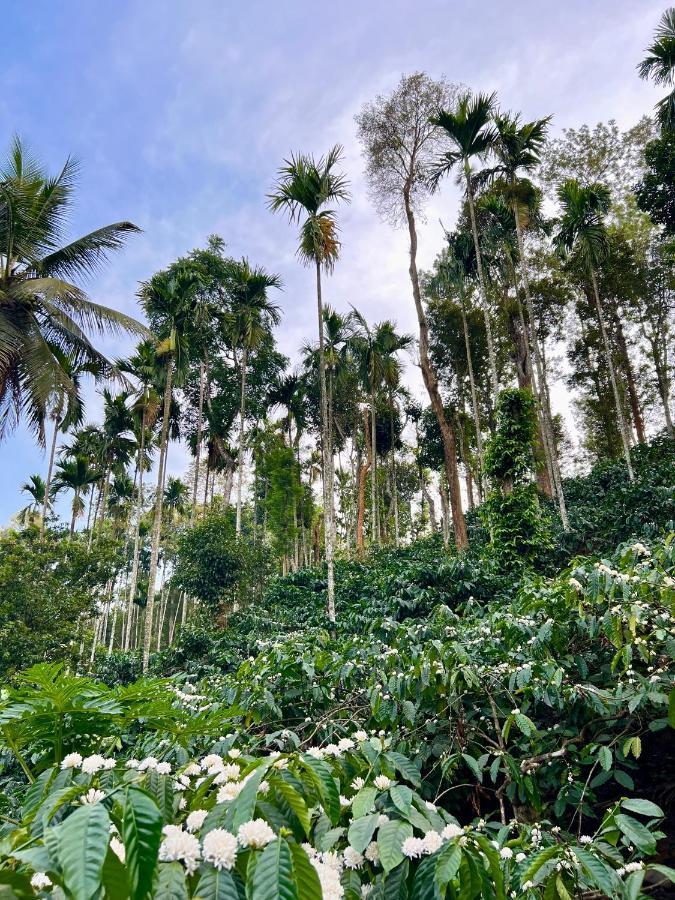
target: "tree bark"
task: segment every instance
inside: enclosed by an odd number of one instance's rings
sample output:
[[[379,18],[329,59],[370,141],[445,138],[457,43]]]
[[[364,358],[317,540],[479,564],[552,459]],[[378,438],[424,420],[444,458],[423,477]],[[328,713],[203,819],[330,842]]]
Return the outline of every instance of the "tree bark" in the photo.
[[[590,274],[595,301],[596,309],[606,357],[615,404],[617,419],[622,440],[624,453],[630,481],[634,481],[634,475],[625,420],[621,404],[621,400],[608,337],[602,312],[596,275],[591,267]]]
[[[377,479],[377,456],[376,407],[376,399],[374,387],[371,384],[371,396],[370,400],[371,410],[371,419],[370,423],[371,431],[371,438],[370,442],[372,451],[371,484],[371,524],[373,545],[379,545],[379,515],[378,502]]]
[[[192,523],[195,517],[196,511],[198,484],[200,464],[201,447],[203,426],[203,413],[205,382],[205,364],[201,362],[199,372],[199,399],[197,429],[195,456],[195,468],[193,482],[191,514],[190,519]]]
[[[390,434],[391,440],[391,469],[392,497],[394,528],[394,534],[395,546],[398,547],[400,542],[399,519],[398,501],[396,460],[395,451],[394,418],[394,407],[392,393],[389,389]]]
[[[316,282],[319,337],[319,362],[322,420],[323,470],[325,487],[324,496],[324,534],[327,571],[327,613],[330,621],[335,621],[334,554],[334,543],[333,516],[334,508],[332,450],[329,429],[328,403],[326,379],[326,369],[324,343],[324,329],[321,278],[321,264],[319,259],[316,259]]]
[[[164,394],[164,405],[157,484],[151,546],[150,568],[143,640],[142,671],[147,671],[151,644],[155,593],[156,589],[155,584],[157,569],[162,518],[164,483],[166,464],[173,369],[173,354],[167,361],[166,383]]]
[[[247,348],[244,344],[242,351],[241,364],[242,368],[241,379],[240,410],[240,423],[239,446],[236,517],[236,534],[240,536],[242,521],[242,500],[245,438],[245,404],[247,357],[248,353]]]
[[[134,529],[134,544],[131,579],[128,593],[126,626],[123,645],[125,651],[130,648],[132,612],[137,588],[140,553],[140,525],[143,511],[144,495],[143,485],[146,419],[146,412],[144,407],[141,425],[141,437],[138,455],[138,497],[137,514]]]
[[[356,547],[358,555],[362,555],[364,551],[364,528],[365,506],[365,495],[367,475],[371,465],[373,456],[371,438],[370,440],[368,417],[364,408],[363,417],[363,427],[367,450],[367,457],[365,462],[361,464],[358,475],[358,504],[356,538]]]
[[[479,470],[478,475],[478,482],[479,494],[481,501],[485,495],[484,474],[484,459],[481,426],[475,379],[474,374],[464,296],[463,290],[460,295],[465,348],[470,385],[471,396],[477,447],[478,463]],[[469,469],[467,458],[465,456],[465,466]],[[473,500],[471,496],[470,501],[473,508]]]
[[[409,272],[419,327],[419,342],[420,362],[424,382],[441,431],[452,514],[455,543],[458,550],[462,550],[468,547],[468,539],[465,520],[463,513],[454,433],[447,420],[438,385],[438,381],[429,356],[429,334],[427,318],[422,303],[416,260],[417,252],[417,237],[415,219],[410,200],[408,185],[404,191],[404,201],[410,241],[410,259]]]
[[[45,485],[45,494],[43,506],[42,517],[40,528],[40,539],[44,537],[47,513],[49,508],[49,493],[51,484],[54,460],[59,423],[58,418],[55,419],[48,466],[47,477]]]
[[[640,407],[635,376],[628,349],[624,331],[619,317],[615,314],[614,321],[617,343],[621,357],[625,374],[628,391],[628,396],[633,422],[637,436],[638,443],[645,443],[644,421]]]

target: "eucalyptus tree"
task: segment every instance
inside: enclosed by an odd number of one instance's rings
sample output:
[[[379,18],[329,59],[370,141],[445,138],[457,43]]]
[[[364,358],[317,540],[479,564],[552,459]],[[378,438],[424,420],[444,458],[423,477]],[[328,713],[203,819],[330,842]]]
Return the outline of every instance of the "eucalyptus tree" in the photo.
[[[409,348],[413,340],[410,335],[399,335],[393,322],[388,320],[378,323],[371,328],[360,312],[354,308],[351,314],[358,328],[350,340],[350,345],[356,357],[361,378],[365,392],[369,399],[371,436],[370,441],[372,452],[371,491],[372,525],[373,544],[379,543],[379,524],[377,490],[377,395],[385,384],[391,389],[397,384],[400,373],[399,363],[396,357],[400,351]]]
[[[270,288],[281,288],[281,281],[278,275],[267,273],[263,267],[250,265],[247,259],[231,263],[228,281],[231,298],[231,306],[226,317],[228,333],[235,351],[239,350],[240,386],[238,477],[237,483],[236,534],[241,534],[243,476],[246,434],[245,430],[246,410],[246,385],[248,356],[251,351],[260,346],[273,327],[280,322],[280,309],[268,299],[267,293]]]
[[[569,531],[569,524],[550,407],[548,401],[548,389],[530,286],[523,229],[527,226],[532,208],[532,184],[525,178],[521,178],[521,172],[531,172],[540,164],[542,148],[546,140],[550,117],[522,123],[518,115],[499,114],[494,117],[497,136],[493,147],[498,163],[495,171],[503,176],[507,188],[506,193],[513,211],[520,261],[519,269],[527,306],[529,345],[534,352],[537,385],[534,391],[541,419],[543,441],[551,467],[562,524],[565,531]],[[531,369],[531,350],[527,360]]]
[[[279,177],[273,192],[269,197],[269,205],[272,211],[285,211],[292,223],[301,223],[298,254],[302,262],[315,267],[319,339],[319,365],[321,398],[324,487],[325,546],[327,571],[328,618],[335,621],[334,572],[334,498],[332,449],[330,445],[326,367],[324,348],[324,321],[321,278],[322,269],[329,273],[333,270],[339,256],[340,244],[336,213],[329,205],[350,200],[347,178],[336,170],[342,159],[342,148],[336,144],[325,157],[316,160],[311,155],[300,154],[291,157],[279,171]]]
[[[57,463],[55,475],[53,481],[53,492],[56,496],[61,490],[73,490],[73,497],[71,507],[72,512],[69,531],[71,539],[73,537],[77,518],[83,514],[85,507],[82,495],[87,493],[100,477],[100,472],[90,466],[87,460],[80,456],[66,456],[63,460]]]
[[[165,362],[162,425],[159,446],[160,451],[154,507],[148,589],[143,640],[142,665],[143,671],[147,671],[152,635],[154,606],[161,527],[173,384],[176,368],[187,358],[188,344],[197,292],[201,283],[195,272],[186,267],[176,266],[159,272],[141,286],[139,296],[158,339],[155,352]]]
[[[65,244],[65,228],[73,202],[79,167],[75,159],[69,158],[56,176],[50,175],[19,139],[15,137],[7,160],[0,169],[0,369],[0,439],[22,419],[43,445],[45,421],[54,396],[76,396],[77,388],[63,363],[66,358],[72,366],[95,363],[107,377],[116,374],[114,367],[94,346],[86,332],[145,334],[147,329],[131,317],[91,301],[77,282],[96,272],[109,253],[120,249],[129,235],[140,230],[129,222],[120,222],[103,227]]]
[[[653,80],[655,84],[671,88],[670,92],[657,103],[657,115],[664,131],[675,130],[675,7],[671,7],[663,13],[654,35],[655,40],[646,50],[646,56],[638,66],[638,71],[641,78]]]
[[[496,133],[492,120],[496,102],[496,94],[476,94],[466,91],[459,96],[453,109],[439,108],[431,118],[432,123],[442,130],[450,146],[437,161],[433,171],[432,182],[437,185],[440,179],[459,165],[464,178],[472,234],[475,246],[477,270],[483,305],[493,392],[496,399],[499,389],[496,359],[488,303],[488,297],[476,217],[473,177],[471,165],[473,159],[483,160],[492,152],[496,138]]]
[[[586,269],[590,281],[614,398],[616,416],[621,436],[629,477],[633,481],[634,475],[630,451],[630,444],[611,349],[600,300],[597,277],[597,267],[607,253],[608,241],[604,218],[610,206],[610,194],[607,188],[599,184],[581,186],[577,181],[569,179],[560,186],[558,196],[562,213],[554,240],[559,253],[564,256],[574,251]]]
[[[356,118],[359,138],[362,144],[371,196],[380,215],[394,226],[406,225],[409,238],[409,272],[419,329],[419,357],[423,378],[442,435],[456,547],[461,550],[469,545],[462,505],[454,430],[447,419],[435,369],[430,359],[428,321],[422,300],[417,262],[418,242],[416,216],[421,213],[431,190],[428,173],[440,152],[441,132],[431,123],[431,117],[440,109],[453,103],[457,93],[455,88],[442,81],[434,81],[425,74],[419,72],[402,78],[397,87],[389,96],[378,96],[374,102],[366,104]]]

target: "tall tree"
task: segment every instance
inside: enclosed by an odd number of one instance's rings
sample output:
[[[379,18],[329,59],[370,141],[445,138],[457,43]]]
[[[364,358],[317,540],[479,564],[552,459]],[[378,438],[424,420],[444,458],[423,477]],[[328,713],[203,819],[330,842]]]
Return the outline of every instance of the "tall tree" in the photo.
[[[340,245],[336,214],[329,204],[350,201],[347,178],[336,170],[342,158],[342,147],[334,146],[326,156],[316,160],[309,155],[299,154],[290,158],[279,171],[279,178],[273,192],[268,198],[271,211],[286,211],[292,223],[301,222],[298,255],[305,265],[315,265],[319,339],[319,351],[324,479],[324,522],[327,574],[328,618],[335,621],[334,569],[334,499],[333,454],[330,437],[324,344],[324,321],[321,278],[322,269],[331,273],[339,256]]]
[[[85,458],[79,456],[66,458],[57,464],[55,476],[53,480],[53,493],[57,494],[62,490],[73,490],[73,498],[71,507],[72,511],[70,526],[70,536],[73,537],[77,518],[83,514],[85,507],[82,497],[100,477],[100,473],[91,467]]]
[[[236,518],[236,535],[241,534],[242,516],[242,495],[245,447],[246,393],[247,363],[249,352],[260,345],[273,326],[280,322],[280,308],[269,301],[266,291],[282,286],[278,275],[269,274],[261,267],[252,267],[246,258],[231,264],[228,281],[233,303],[227,317],[227,328],[235,350],[239,351],[240,382],[239,441]]]
[[[154,605],[161,529],[172,392],[176,363],[181,363],[187,356],[187,343],[190,331],[195,298],[200,282],[194,271],[179,266],[156,274],[147,282],[142,284],[139,294],[149,319],[158,336],[157,355],[162,357],[165,363],[163,411],[159,459],[152,531],[150,565],[143,642],[142,665],[143,671],[147,670],[152,637]]]
[[[610,195],[607,188],[599,184],[584,186],[570,179],[561,186],[558,192],[562,213],[555,239],[556,246],[562,255],[576,251],[587,270],[591,283],[602,340],[613,393],[617,418],[630,480],[634,480],[629,439],[608,335],[601,306],[596,272],[599,263],[607,252],[608,243],[604,219],[610,204]]]
[[[116,374],[114,367],[92,344],[85,330],[92,329],[102,334],[125,332],[144,335],[146,328],[133,319],[90,300],[76,281],[95,272],[110,252],[120,249],[128,236],[140,230],[127,221],[105,226],[62,246],[65,228],[73,201],[79,166],[71,157],[56,176],[50,175],[19,139],[14,138],[8,159],[0,169],[0,365],[0,439],[22,419],[43,445],[45,423],[54,394],[75,396],[77,387],[62,364],[64,356],[75,366],[93,362],[108,376]]]
[[[657,111],[658,117],[664,131],[675,130],[675,7],[671,7],[664,12],[655,33],[655,40],[646,50],[647,54],[638,66],[638,71],[641,78],[653,80],[655,84],[673,88],[657,105]]]
[[[443,130],[450,145],[437,163],[433,175],[435,184],[459,164],[464,174],[471,227],[476,253],[476,262],[484,312],[493,392],[496,399],[499,388],[496,360],[488,304],[488,297],[476,217],[474,190],[471,164],[473,159],[485,159],[495,146],[496,134],[492,120],[496,102],[496,95],[473,94],[466,92],[459,96],[453,109],[440,108],[431,119],[432,123]]]
[[[356,118],[359,138],[363,147],[371,196],[380,215],[394,225],[406,224],[409,237],[409,272],[419,329],[419,353],[423,379],[442,433],[456,547],[461,550],[469,546],[462,505],[454,431],[446,416],[437,376],[429,355],[429,326],[421,295],[417,258],[418,241],[416,219],[430,193],[428,174],[440,151],[440,132],[429,120],[435,113],[453,102],[456,91],[445,83],[433,81],[424,72],[402,77],[395,92],[386,97],[380,96],[373,102],[365,105]]]

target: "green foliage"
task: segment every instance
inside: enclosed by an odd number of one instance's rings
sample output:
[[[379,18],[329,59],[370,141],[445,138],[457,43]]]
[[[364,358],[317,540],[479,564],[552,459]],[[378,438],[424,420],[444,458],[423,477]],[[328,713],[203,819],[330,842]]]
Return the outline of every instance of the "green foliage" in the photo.
[[[102,596],[106,584],[119,563],[119,548],[113,541],[99,540],[95,552],[88,552],[84,542],[63,540],[62,536],[48,531],[42,540],[36,528],[19,532],[8,531],[0,535],[0,674],[43,660],[75,658],[82,627],[82,617],[92,613],[97,596]]]
[[[666,132],[659,138],[649,143],[645,149],[646,171],[636,189],[636,196],[638,207],[648,213],[654,223],[663,226],[665,233],[669,235],[675,235],[675,131]]]
[[[500,394],[497,406],[497,417],[495,434],[486,447],[485,458],[485,469],[488,477],[503,482],[514,483],[532,470],[532,446],[535,430],[534,400],[531,391],[513,388],[504,390]]]
[[[213,610],[248,604],[257,596],[268,572],[267,550],[264,546],[254,543],[248,535],[236,537],[232,515],[215,510],[203,521],[184,531],[179,540],[173,579],[177,587],[200,600]]]

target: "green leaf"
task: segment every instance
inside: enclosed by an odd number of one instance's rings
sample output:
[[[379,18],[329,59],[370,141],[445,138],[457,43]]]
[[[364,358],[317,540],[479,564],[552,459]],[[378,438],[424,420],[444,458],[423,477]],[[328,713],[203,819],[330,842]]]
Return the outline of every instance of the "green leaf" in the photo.
[[[257,859],[252,881],[250,900],[299,900],[296,886],[293,876],[293,869],[291,852],[285,840],[277,838],[267,845]]]
[[[655,871],[663,875],[667,878],[672,882],[675,883],[675,869],[665,865],[653,863],[648,866],[649,870]]]
[[[325,810],[334,825],[339,820],[340,810],[339,792],[329,766],[323,761],[304,754],[301,758],[302,762],[309,771],[318,790]]]
[[[377,789],[372,786],[365,786],[359,790],[352,801],[352,815],[354,820],[370,813],[373,807],[377,794]]]
[[[405,816],[409,814],[412,803],[412,790],[406,786],[395,784],[389,790],[390,797],[396,808]]]
[[[187,900],[188,896],[184,870],[181,864],[177,862],[164,863],[159,866],[157,884],[154,893],[155,896],[164,900]]]
[[[457,843],[451,842],[442,849],[438,857],[437,864],[437,878],[441,886],[444,887],[455,878],[459,869],[462,859],[462,849]]]
[[[126,865],[129,875],[132,900],[143,900],[151,891],[155,872],[163,822],[162,813],[152,797],[138,787],[130,787],[125,798],[122,827],[126,854]]]
[[[408,896],[407,885],[406,885],[409,869],[409,863],[406,858],[404,861],[391,871],[385,874],[382,886],[382,891],[379,897],[383,900],[407,900]]]
[[[102,882],[105,893],[106,900],[127,900],[130,896],[130,891],[128,873],[126,866],[120,860],[110,848],[106,855],[102,872]]]
[[[615,817],[616,823],[629,842],[646,854],[654,854],[656,847],[656,840],[649,830],[642,823],[631,817],[620,814]]]
[[[290,784],[284,781],[281,781],[275,784],[275,788],[282,795],[298,819],[306,835],[309,837],[311,826],[311,818],[309,810],[301,794]]]
[[[659,806],[652,802],[644,799],[634,798],[621,800],[621,807],[631,812],[650,817],[657,818],[663,817],[664,813]]]
[[[479,766],[477,760],[468,754],[462,753],[462,757],[465,762],[479,782],[482,783],[483,779],[483,775]]]
[[[152,796],[161,812],[164,824],[168,824],[173,822],[174,814],[174,794],[172,780],[169,776],[162,775],[153,770],[148,770],[145,782],[147,792]]]
[[[421,777],[418,767],[412,761],[402,754],[397,752],[387,752],[384,757],[392,763],[396,770],[407,780],[417,787],[421,786]]]
[[[232,833],[236,834],[240,826],[254,817],[255,808],[259,786],[269,768],[275,760],[266,760],[253,771],[237,798],[233,801],[229,809],[227,818],[228,828]]]
[[[600,750],[598,755],[600,764],[604,771],[609,771],[612,766],[613,758],[612,751],[606,746],[602,746]]]
[[[293,871],[298,892],[298,900],[316,900],[316,898],[321,896],[321,887],[317,873],[308,856],[304,849],[294,841],[289,841],[288,845],[292,856]]]
[[[382,866],[385,873],[390,871],[402,862],[405,857],[401,851],[401,846],[405,839],[413,835],[413,828],[409,823],[396,820],[392,820],[379,827],[377,841]]]
[[[99,891],[103,866],[108,849],[110,820],[106,807],[100,802],[79,807],[61,824],[56,827],[59,862],[62,870],[64,885],[74,900],[89,900]]]
[[[609,897],[617,896],[620,889],[620,882],[612,869],[592,853],[580,847],[572,847],[573,852],[579,861],[593,886],[605,893]]]
[[[561,852],[561,848],[557,845],[553,845],[537,852],[531,859],[527,869],[522,876],[522,881],[533,880],[534,876],[547,861],[553,858]]]
[[[35,898],[35,892],[31,886],[29,877],[24,874],[6,870],[0,871],[0,896],[1,900],[24,900],[24,898]]]
[[[645,870],[643,869],[631,873],[626,880],[624,888],[626,900],[638,900],[645,875]]]
[[[348,831],[348,839],[351,846],[362,854],[371,841],[379,819],[379,814],[376,813],[353,820]]]
[[[437,860],[433,857],[426,857],[421,862],[417,868],[412,887],[411,900],[441,900],[441,894],[436,877],[436,868]]]
[[[200,878],[194,895],[192,900],[239,900],[239,894],[236,883],[232,874],[226,869],[207,868]]]

